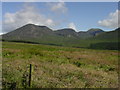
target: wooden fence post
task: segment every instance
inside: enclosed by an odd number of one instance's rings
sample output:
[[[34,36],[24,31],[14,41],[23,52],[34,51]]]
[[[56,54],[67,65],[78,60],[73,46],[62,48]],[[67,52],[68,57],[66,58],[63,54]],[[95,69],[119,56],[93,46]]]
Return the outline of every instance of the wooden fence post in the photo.
[[[32,65],[30,63],[30,67],[29,76],[29,87],[31,87],[31,77],[32,73],[31,75],[32,71]]]

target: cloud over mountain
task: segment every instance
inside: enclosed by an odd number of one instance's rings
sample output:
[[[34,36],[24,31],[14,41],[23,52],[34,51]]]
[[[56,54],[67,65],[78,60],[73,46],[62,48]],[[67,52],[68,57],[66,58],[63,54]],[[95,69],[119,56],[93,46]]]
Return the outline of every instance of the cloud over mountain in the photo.
[[[28,23],[32,23],[38,25],[45,25],[50,27],[55,25],[56,23],[50,18],[46,16],[40,12],[38,12],[36,7],[34,6],[28,5],[30,4],[25,4],[23,8],[20,10],[14,13],[10,13],[8,12],[4,15],[3,28],[4,31],[2,32],[7,32],[17,28],[24,25]]]
[[[119,24],[118,26],[119,23],[118,22],[120,22],[120,21],[118,21],[118,13],[120,13],[119,9],[118,11],[117,9],[116,11],[109,14],[108,16],[109,17],[103,20],[98,21],[98,24],[101,26],[109,28],[118,28],[116,27],[120,26]]]
[[[72,22],[70,23],[69,23],[68,27],[74,29],[76,31],[78,31],[76,28],[75,24]]]

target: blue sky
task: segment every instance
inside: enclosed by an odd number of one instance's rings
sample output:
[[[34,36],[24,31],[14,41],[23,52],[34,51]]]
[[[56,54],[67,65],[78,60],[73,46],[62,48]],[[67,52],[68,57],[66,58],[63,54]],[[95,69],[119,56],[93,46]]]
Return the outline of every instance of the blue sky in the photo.
[[[66,2],[60,3],[62,2],[57,3],[41,2],[36,2],[38,3],[32,2],[34,3],[15,2],[5,2],[2,5],[3,28],[3,32],[8,32],[21,26],[28,23],[33,23],[37,25],[45,25],[55,30],[57,29],[66,28],[72,28],[76,30],[77,31],[86,31],[91,28],[100,28],[107,31],[117,28],[115,24],[116,24],[115,19],[116,21],[116,16],[118,8],[118,3],[116,2]],[[26,12],[28,13],[25,13]]]

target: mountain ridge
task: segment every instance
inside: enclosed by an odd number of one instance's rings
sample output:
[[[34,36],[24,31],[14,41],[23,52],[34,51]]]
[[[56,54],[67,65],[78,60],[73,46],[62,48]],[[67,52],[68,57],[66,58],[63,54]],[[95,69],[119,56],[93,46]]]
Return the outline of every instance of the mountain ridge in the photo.
[[[55,31],[46,26],[40,26],[32,24],[28,24],[26,25],[25,25],[15,30],[2,35],[2,40],[5,41],[17,41],[30,42],[46,44],[55,45],[65,46],[80,47],[88,47],[92,44],[97,43],[116,42],[120,42],[118,41],[117,40],[117,34],[120,33],[120,28],[116,29],[112,31],[107,32],[101,29],[96,28],[92,28],[85,32],[77,32],[73,29],[69,28],[60,29]]]

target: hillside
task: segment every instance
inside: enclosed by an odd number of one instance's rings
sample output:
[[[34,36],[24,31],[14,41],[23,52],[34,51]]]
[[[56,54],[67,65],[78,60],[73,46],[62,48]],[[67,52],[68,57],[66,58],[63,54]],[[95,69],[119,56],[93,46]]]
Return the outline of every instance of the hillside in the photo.
[[[8,40],[24,40],[35,39],[39,38],[37,39],[42,38],[46,36],[47,39],[47,36],[53,36],[54,35],[51,29],[45,26],[37,26],[32,24],[28,24],[15,30],[4,35],[3,34],[3,39]]]
[[[78,36],[83,39],[87,38],[94,37],[102,33],[104,33],[104,31],[100,29],[96,28],[92,28],[90,29],[86,32],[80,32],[82,31],[78,32]]]
[[[111,40],[114,41],[118,41],[119,36],[118,36],[120,32],[120,28],[116,28],[118,29],[108,32],[105,32],[101,34],[100,33],[97,37],[96,35],[96,39],[108,40],[111,41]]]
[[[72,37],[77,38],[78,34],[79,33],[75,32],[76,31],[70,28],[64,28],[66,29],[62,29],[55,31],[54,30],[55,34],[65,37]]]
[[[32,24],[28,24],[24,26],[10,32],[6,34],[2,35],[2,40],[5,41],[9,41],[24,42],[28,42],[42,44],[52,45],[63,46],[78,47],[82,47],[91,48],[91,45],[94,46],[93,44],[101,43],[105,43],[109,42],[110,45],[110,42],[115,43],[116,46],[118,42],[118,33],[120,33],[120,28],[117,29],[112,31],[106,32],[100,29],[96,28],[92,28],[90,29],[86,32],[74,32],[76,31],[70,28],[67,28],[61,29],[54,31],[46,26],[39,26]],[[112,44],[113,46],[115,45],[113,44]]]
[[[6,34],[2,35],[2,39],[6,41],[12,41],[27,42],[38,43],[45,44],[49,43],[50,44],[56,42],[57,44],[57,42],[56,38],[61,39],[61,37],[54,34],[54,32],[49,28],[45,26],[39,26],[31,24],[28,24],[24,26],[17,29]]]

